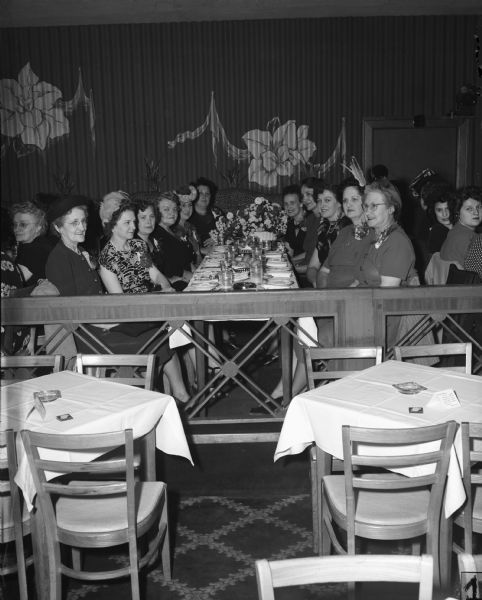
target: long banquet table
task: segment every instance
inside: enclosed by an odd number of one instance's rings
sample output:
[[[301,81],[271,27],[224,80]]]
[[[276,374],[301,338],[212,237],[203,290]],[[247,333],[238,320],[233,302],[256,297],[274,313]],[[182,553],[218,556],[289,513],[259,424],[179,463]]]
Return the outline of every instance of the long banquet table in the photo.
[[[478,422],[482,421],[482,377],[405,362],[388,361],[379,365],[357,372],[337,381],[300,394],[293,398],[285,417],[275,453],[274,459],[302,452],[306,448],[316,444],[316,460],[317,482],[329,471],[331,456],[343,459],[342,438],[342,425],[377,428],[395,428],[418,427],[441,423],[449,420]],[[462,480],[460,459],[462,452],[460,430],[455,439],[449,469],[444,506],[447,519],[464,503],[466,497]],[[460,406],[427,406],[434,392],[453,388],[460,402]],[[392,384],[415,381],[428,389],[413,395],[401,394]],[[321,524],[314,514],[314,537],[316,550],[321,540]],[[409,412],[409,407],[422,407],[424,412],[418,413]],[[319,484],[316,489],[318,503],[320,507]]]
[[[155,447],[169,454],[180,455],[193,462],[175,401],[171,396],[67,371],[62,371],[2,387],[0,391],[0,428],[5,429],[11,428],[17,431],[28,429],[50,433],[72,434],[106,432],[132,428],[135,440],[142,437],[145,478],[155,479]],[[34,510],[32,524],[38,595],[39,599],[48,597],[48,559],[42,551],[42,525]],[[15,480],[23,492],[27,505],[30,509],[34,503],[35,489],[21,441],[19,436],[17,442],[19,465]],[[44,420],[35,408],[31,413],[34,392],[53,389],[61,391],[61,398],[45,404],[46,414]],[[73,460],[80,456],[77,452],[62,456],[64,460]],[[88,458],[93,460],[99,455],[82,453],[82,459]],[[70,415],[72,419],[58,420],[58,415]]]

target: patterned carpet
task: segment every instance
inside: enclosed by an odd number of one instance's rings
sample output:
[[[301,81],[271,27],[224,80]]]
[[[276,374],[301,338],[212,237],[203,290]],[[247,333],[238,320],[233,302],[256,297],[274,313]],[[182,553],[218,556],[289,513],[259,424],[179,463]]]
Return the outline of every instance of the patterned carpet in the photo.
[[[172,581],[166,582],[158,565],[148,573],[143,596],[148,600],[159,598],[166,600],[242,600],[258,598],[254,570],[254,561],[261,557],[280,558],[311,555],[312,537],[310,527],[310,498],[305,494],[269,500],[256,498],[234,499],[218,496],[204,496],[182,500],[173,510],[171,542],[174,548]],[[92,597],[121,600],[131,597],[127,580],[108,585],[69,583],[67,600],[78,600]],[[332,597],[338,586],[324,586],[331,593],[325,598]],[[119,556],[116,560],[126,560]],[[290,598],[298,598],[291,593]]]

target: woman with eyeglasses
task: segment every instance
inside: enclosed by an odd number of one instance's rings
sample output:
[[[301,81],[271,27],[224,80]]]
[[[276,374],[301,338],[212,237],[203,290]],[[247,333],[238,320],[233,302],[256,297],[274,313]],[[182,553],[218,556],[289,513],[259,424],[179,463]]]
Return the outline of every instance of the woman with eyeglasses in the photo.
[[[482,188],[473,186],[462,189],[456,193],[455,198],[454,210],[456,219],[454,227],[449,231],[440,251],[440,256],[443,260],[455,262],[461,270],[463,267],[466,254],[472,239],[479,230],[482,219]]]
[[[370,243],[360,258],[356,272],[357,281],[353,284],[365,287],[396,287],[412,283],[419,284],[414,267],[415,261],[415,255],[412,243],[397,221],[401,212],[402,204],[400,196],[397,190],[392,184],[386,185],[378,182],[374,182],[365,188],[363,204],[367,222],[371,230]]]

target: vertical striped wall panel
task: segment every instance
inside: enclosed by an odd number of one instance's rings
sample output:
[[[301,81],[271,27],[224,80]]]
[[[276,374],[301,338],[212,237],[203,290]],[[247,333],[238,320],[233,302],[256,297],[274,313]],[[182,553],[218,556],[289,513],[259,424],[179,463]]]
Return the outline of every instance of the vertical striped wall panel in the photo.
[[[473,36],[481,27],[481,18],[461,17],[396,17],[130,25],[11,29],[1,29],[1,78],[17,79],[19,72],[28,61],[39,78],[60,88],[64,101],[73,98],[80,70],[87,95],[92,90],[95,107],[95,146],[90,137],[88,114],[81,107],[70,116],[70,134],[51,142],[45,150],[18,156],[12,144],[3,145],[1,189],[3,205],[30,198],[38,191],[56,191],[52,175],[70,172],[78,193],[99,197],[112,189],[143,190],[147,187],[144,159],[160,162],[164,190],[205,175],[224,185],[223,175],[236,164],[217,143],[217,169],[213,158],[213,143],[209,129],[202,136],[169,149],[167,142],[183,131],[196,129],[205,120],[213,91],[219,118],[232,145],[244,149],[243,134],[252,129],[265,130],[268,122],[277,117],[282,124],[290,119],[309,126],[309,138],[317,144],[315,162],[324,162],[333,150],[340,128],[342,116],[346,118],[347,152],[361,158],[363,117],[396,117],[420,114],[440,118],[454,108],[456,91],[465,82],[477,83]],[[472,181],[480,183],[480,141],[476,138],[472,158]],[[477,118],[473,120],[473,131],[480,137],[480,105]],[[328,175],[337,181],[342,173],[338,166]],[[248,163],[241,163],[242,175],[246,178]]]

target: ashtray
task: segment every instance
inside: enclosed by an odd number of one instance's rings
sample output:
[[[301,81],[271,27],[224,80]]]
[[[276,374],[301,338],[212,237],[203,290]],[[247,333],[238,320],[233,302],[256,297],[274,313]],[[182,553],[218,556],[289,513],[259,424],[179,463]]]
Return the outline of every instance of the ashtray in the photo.
[[[252,290],[257,288],[256,284],[250,281],[241,281],[243,282],[238,282],[234,283],[233,288],[235,290]]]
[[[44,403],[48,403],[56,400],[62,396],[60,390],[41,390],[33,393],[34,398]]]
[[[413,381],[404,382],[397,384],[392,384],[400,393],[405,394],[416,394],[427,389],[427,388]]]

